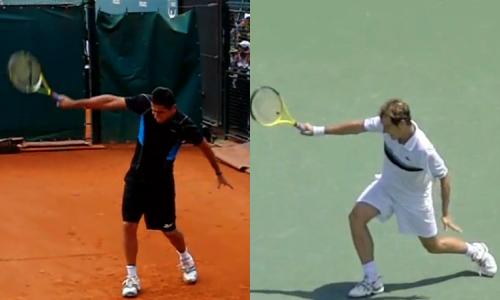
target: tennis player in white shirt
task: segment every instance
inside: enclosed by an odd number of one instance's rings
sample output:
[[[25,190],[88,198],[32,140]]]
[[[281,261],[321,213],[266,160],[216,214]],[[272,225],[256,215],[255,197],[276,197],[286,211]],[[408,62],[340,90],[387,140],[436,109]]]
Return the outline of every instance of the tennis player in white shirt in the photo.
[[[390,99],[381,106],[379,116],[338,125],[326,126],[313,126],[309,124],[302,124],[304,129],[301,133],[308,136],[337,135],[352,135],[369,132],[382,134],[384,142],[384,154],[383,171],[360,195],[349,216],[352,239],[364,271],[364,279],[347,294],[352,298],[360,298],[384,292],[384,287],[374,259],[374,244],[367,224],[374,218],[385,221],[395,214],[397,219],[399,233],[417,236],[425,249],[431,254],[463,254],[479,265],[480,275],[491,277],[497,273],[497,264],[485,243],[468,243],[454,237],[439,236],[434,213],[432,195],[432,184],[435,179],[439,180],[441,188],[442,208],[441,220],[445,230],[450,229],[461,232],[461,228],[454,223],[449,212],[450,194],[450,177],[445,163],[425,134],[411,118],[409,106],[400,99]]]

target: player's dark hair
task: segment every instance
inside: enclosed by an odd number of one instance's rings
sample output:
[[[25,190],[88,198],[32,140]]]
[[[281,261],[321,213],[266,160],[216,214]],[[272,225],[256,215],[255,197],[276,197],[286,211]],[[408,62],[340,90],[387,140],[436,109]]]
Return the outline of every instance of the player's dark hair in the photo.
[[[401,121],[405,121],[406,124],[411,124],[412,119],[410,110],[409,105],[402,100],[398,98],[394,98],[388,100],[381,106],[379,114],[380,118],[388,117],[391,121],[391,123],[395,125],[399,125]]]
[[[166,107],[164,108],[170,109],[176,104],[176,100],[173,91],[167,88],[163,87],[158,87],[153,90],[152,95],[152,103],[156,105],[160,105]]]

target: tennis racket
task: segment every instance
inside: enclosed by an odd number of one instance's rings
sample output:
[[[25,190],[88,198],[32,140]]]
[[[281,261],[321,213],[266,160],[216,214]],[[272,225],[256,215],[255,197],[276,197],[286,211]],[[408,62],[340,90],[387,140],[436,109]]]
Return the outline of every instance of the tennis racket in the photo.
[[[288,110],[283,99],[277,90],[268,86],[264,86],[257,89],[252,93],[250,101],[251,103],[251,116],[253,120],[266,127],[272,127],[278,125],[290,125],[295,127],[300,130],[304,129],[302,125],[294,120]]]
[[[8,65],[9,78],[14,87],[23,93],[30,94],[37,93],[49,96],[56,101],[61,101],[61,96],[52,90],[47,83],[42,72],[41,66],[37,59],[30,53],[26,51],[18,51],[11,55]]]

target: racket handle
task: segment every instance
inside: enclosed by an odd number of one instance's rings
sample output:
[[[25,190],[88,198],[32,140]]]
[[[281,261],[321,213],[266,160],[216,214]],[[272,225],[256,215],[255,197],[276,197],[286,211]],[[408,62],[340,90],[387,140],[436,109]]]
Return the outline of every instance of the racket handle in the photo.
[[[299,130],[302,131],[306,130],[305,129],[304,125],[297,122],[296,122],[294,126]]]
[[[62,98],[58,93],[54,92],[52,92],[51,95],[52,98],[58,102],[59,102],[63,99]]]

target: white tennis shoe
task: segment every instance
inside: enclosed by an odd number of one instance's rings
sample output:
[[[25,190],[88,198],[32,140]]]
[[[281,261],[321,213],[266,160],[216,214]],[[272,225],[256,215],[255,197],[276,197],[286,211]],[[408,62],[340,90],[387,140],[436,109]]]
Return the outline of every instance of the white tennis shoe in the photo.
[[[473,262],[475,262],[479,267],[479,275],[483,276],[492,277],[497,273],[497,265],[495,259],[491,254],[487,246],[483,243],[473,243],[472,245],[476,247],[478,250],[471,258]]]
[[[137,297],[141,289],[140,280],[137,276],[127,276],[123,283],[122,296],[126,298],[133,298]]]
[[[384,286],[382,282],[381,277],[379,277],[374,281],[370,281],[366,275],[364,279],[348,292],[348,297],[353,298],[363,298],[379,294],[384,292]]]
[[[191,255],[188,257],[180,260],[180,264],[179,266],[183,273],[183,281],[187,284],[193,284],[197,282],[198,278],[198,273],[196,267],[195,261]]]

